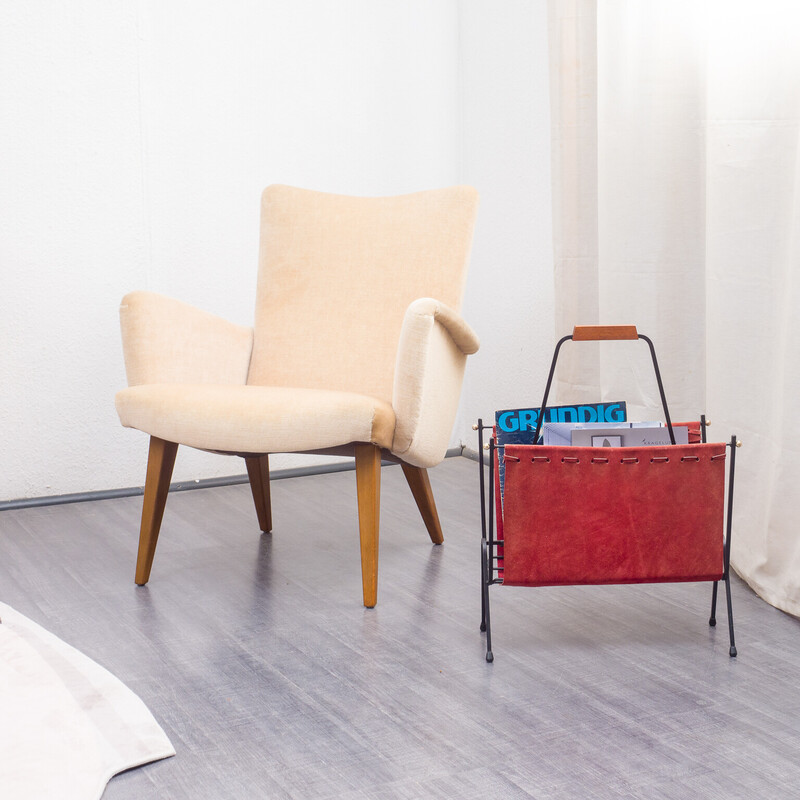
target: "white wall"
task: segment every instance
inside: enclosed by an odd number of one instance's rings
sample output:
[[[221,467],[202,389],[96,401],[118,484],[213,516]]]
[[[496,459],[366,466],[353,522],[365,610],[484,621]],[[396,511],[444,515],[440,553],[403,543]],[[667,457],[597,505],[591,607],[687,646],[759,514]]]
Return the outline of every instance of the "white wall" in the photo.
[[[461,118],[461,180],[479,188],[481,200],[463,314],[481,335],[481,350],[469,360],[456,432],[469,449],[476,450],[476,435],[470,427],[481,416],[488,425],[497,409],[537,405],[542,395],[554,344],[554,303],[550,153],[550,121],[546,0],[505,0],[500,4],[485,1],[463,0],[459,6],[459,34]]]
[[[540,391],[553,340],[546,0],[508,0],[499,6],[484,0],[338,0],[234,0],[226,4],[137,0],[37,1],[5,5],[0,43],[0,500],[142,485],[148,437],[120,427],[114,410],[113,393],[125,384],[117,317],[118,300],[130,289],[143,288],[169,294],[243,324],[252,323],[260,190],[274,182],[352,194],[391,194],[464,182],[479,188],[481,203],[464,313],[482,337],[482,350],[470,359],[459,417],[450,443],[474,447],[473,421],[502,407],[526,404]],[[241,461],[180,449],[175,481],[242,473]],[[301,457],[274,457],[272,467],[296,465]]]
[[[243,324],[252,323],[260,190],[268,183],[279,182],[346,194],[391,194],[458,183],[457,5],[456,0],[387,2],[368,0],[234,0],[225,4],[145,0],[71,0],[67,3],[34,1],[4,5],[0,39],[0,349],[0,500],[138,485],[144,481],[147,436],[120,427],[113,406],[113,393],[125,384],[117,317],[118,301],[127,290],[145,288],[175,296]],[[181,448],[174,480],[242,473],[242,463]],[[276,468],[298,462],[273,459]]]

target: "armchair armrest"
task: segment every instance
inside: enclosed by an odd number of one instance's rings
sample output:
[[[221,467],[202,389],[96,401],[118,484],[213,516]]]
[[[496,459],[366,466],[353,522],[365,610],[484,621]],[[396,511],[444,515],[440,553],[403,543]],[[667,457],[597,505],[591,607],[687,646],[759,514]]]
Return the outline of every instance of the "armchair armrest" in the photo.
[[[129,385],[161,383],[199,383],[244,384],[247,380],[253,337],[253,329],[240,326],[176,300],[152,292],[138,291],[127,294],[119,307],[125,365]]]
[[[479,349],[479,341],[475,333],[457,312],[433,299],[422,298],[411,303],[406,312],[402,326],[395,368],[392,404],[396,414],[396,426],[392,449],[393,453],[414,466],[429,467],[439,463],[445,455],[458,405],[467,355],[474,353]]]

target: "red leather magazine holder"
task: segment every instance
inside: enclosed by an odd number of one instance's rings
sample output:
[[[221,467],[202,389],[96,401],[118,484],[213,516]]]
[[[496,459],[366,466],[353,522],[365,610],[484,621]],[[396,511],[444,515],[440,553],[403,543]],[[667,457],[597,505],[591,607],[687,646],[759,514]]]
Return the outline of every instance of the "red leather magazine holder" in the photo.
[[[483,531],[482,566],[482,628],[487,634],[487,661],[492,661],[488,586],[495,584],[536,587],[540,586],[701,581],[714,581],[710,625],[715,625],[717,581],[726,581],[731,657],[736,655],[730,599],[729,567],[730,523],[736,442],[706,443],[704,418],[698,423],[671,423],[653,343],[633,326],[580,326],[557,343],[533,439],[537,443],[560,348],[567,341],[644,340],[649,347],[672,445],[637,447],[575,447],[510,444],[496,448],[494,436],[489,439],[490,467],[488,515],[483,482],[483,424],[479,421]],[[689,426],[689,444],[675,444],[674,426]],[[501,503],[497,458],[504,459],[505,476]],[[726,465],[729,479],[727,535],[725,531],[725,495]],[[494,535],[495,507],[497,531]]]

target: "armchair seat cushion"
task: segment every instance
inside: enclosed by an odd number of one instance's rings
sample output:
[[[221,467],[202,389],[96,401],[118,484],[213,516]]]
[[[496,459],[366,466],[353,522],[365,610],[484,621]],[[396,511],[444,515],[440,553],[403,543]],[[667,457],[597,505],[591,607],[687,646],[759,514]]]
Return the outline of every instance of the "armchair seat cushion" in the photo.
[[[353,442],[368,442],[390,450],[395,430],[395,413],[389,403],[364,395],[340,391],[244,385],[184,384],[170,383],[132,386],[116,393],[116,407],[122,424],[145,432],[160,439],[201,449],[241,453],[268,453],[297,452],[334,447]]]

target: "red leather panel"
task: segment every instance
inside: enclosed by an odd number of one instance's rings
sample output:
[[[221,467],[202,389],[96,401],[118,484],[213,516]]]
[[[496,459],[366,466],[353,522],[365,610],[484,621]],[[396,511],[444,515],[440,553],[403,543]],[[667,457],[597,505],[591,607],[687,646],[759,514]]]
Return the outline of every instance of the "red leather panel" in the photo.
[[[723,532],[726,444],[711,443],[639,448],[597,448],[508,445],[497,456],[505,459],[505,494],[502,523],[504,545],[503,584],[527,586],[717,580],[723,575]]]
[[[503,519],[499,470],[495,463],[494,476],[494,495],[496,526],[494,540],[501,543],[504,537],[503,528]],[[504,549],[502,544],[496,545],[494,554],[497,559],[494,566],[497,572],[496,577],[503,578],[504,570]],[[503,449],[494,451],[495,458],[503,458]]]
[[[673,423],[673,427],[688,427],[688,441],[690,444],[695,443],[699,443],[702,441],[701,434],[701,424],[698,420],[694,422],[677,422]]]

